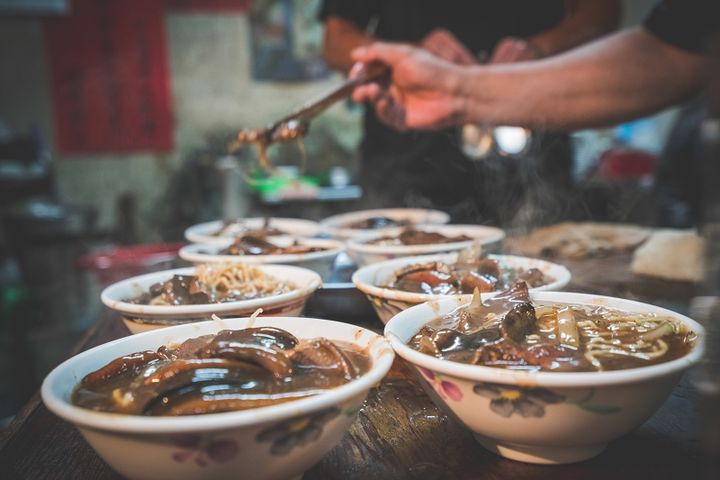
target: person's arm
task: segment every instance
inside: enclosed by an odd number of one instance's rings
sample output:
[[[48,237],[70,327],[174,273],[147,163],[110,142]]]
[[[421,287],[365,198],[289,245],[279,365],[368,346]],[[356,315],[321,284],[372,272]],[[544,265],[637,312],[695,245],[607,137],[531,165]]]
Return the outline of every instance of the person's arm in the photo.
[[[699,90],[705,84],[708,61],[703,55],[691,53],[663,42],[640,27],[635,27],[550,58],[531,62],[485,66],[460,67],[440,60],[420,50],[407,46],[377,44],[354,51],[354,59],[363,62],[378,60],[388,64],[393,69],[392,82],[394,90],[386,90],[375,84],[359,87],[352,97],[357,101],[373,101],[380,118],[399,129],[433,129],[468,122],[527,126],[536,128],[571,129],[605,126],[647,114],[682,100]]]
[[[699,90],[704,83],[707,60],[703,55],[690,53],[663,42],[639,26],[594,42],[557,56],[531,63],[496,66],[486,70],[470,69],[461,75],[454,89],[457,96],[467,98],[462,115],[491,122],[577,129],[610,125],[651,113],[683,100]]]
[[[354,63],[351,57],[352,50],[361,46],[368,45],[374,41],[373,37],[368,34],[364,31],[355,23],[347,19],[337,16],[329,16],[325,22],[323,49],[324,61],[332,68],[346,72],[348,72]]]
[[[537,59],[559,53],[608,33],[617,28],[620,19],[621,7],[619,0],[565,0],[565,16],[557,25],[527,38],[506,37],[499,42],[491,56],[490,63],[508,63],[517,61]]]

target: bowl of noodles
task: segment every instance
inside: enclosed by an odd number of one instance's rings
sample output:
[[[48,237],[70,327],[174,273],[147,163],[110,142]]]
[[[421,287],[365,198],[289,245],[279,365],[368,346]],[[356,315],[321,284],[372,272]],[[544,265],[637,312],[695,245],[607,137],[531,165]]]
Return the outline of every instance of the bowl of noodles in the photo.
[[[193,267],[162,271],[130,278],[111,285],[101,292],[101,300],[106,306],[122,315],[123,322],[133,334],[175,325],[207,320],[215,317],[248,316],[260,308],[265,316],[297,316],[302,312],[308,299],[322,284],[319,274],[305,268],[281,265],[264,265],[256,266],[237,263],[214,263],[197,265]]]
[[[433,300],[400,312],[387,323],[384,332],[397,354],[412,364],[423,387],[439,407],[449,412],[471,430],[480,445],[503,457],[530,463],[551,464],[579,462],[597,456],[612,441],[632,431],[651,417],[667,398],[685,371],[702,359],[706,333],[701,325],[685,316],[657,306],[623,299],[595,295],[561,292],[529,292],[526,284],[519,281],[503,292]]]
[[[471,294],[476,287],[482,292],[500,291],[518,279],[526,280],[532,291],[555,291],[563,289],[571,279],[571,272],[564,266],[539,259],[509,255],[484,255],[471,258],[466,262],[459,260],[463,252],[407,257],[372,264],[361,268],[354,272],[352,279],[358,289],[365,294],[381,320],[386,323],[396,314],[415,305],[432,300],[465,294]]]
[[[475,244],[482,247],[483,251],[490,252],[499,250],[501,242],[505,237],[504,231],[499,228],[481,225],[429,225],[405,227],[399,232],[360,236],[350,239],[347,243],[348,254],[361,266],[404,257],[453,252],[465,249]]]
[[[177,326],[122,338],[80,353],[53,370],[43,383],[42,398],[50,411],[74,425],[91,446],[122,478],[187,480],[236,478],[260,480],[299,478],[335,446],[339,444],[360,411],[368,392],[381,381],[393,363],[394,353],[383,336],[357,326],[334,321],[311,318],[261,316],[217,320]]]
[[[406,227],[418,225],[441,225],[446,224],[450,221],[450,217],[445,211],[415,208],[388,208],[386,209],[374,209],[348,212],[327,217],[320,222],[321,229],[326,234],[335,239],[346,240],[360,236],[365,236],[375,234],[391,234],[399,231]]]

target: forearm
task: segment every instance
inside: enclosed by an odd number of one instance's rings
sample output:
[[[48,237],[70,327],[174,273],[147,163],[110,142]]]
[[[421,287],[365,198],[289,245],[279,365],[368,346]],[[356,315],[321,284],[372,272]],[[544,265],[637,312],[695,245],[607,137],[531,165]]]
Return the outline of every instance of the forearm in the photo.
[[[565,0],[567,13],[564,19],[554,27],[530,37],[526,40],[544,56],[552,55],[569,49],[610,32],[618,26],[621,10],[620,2],[616,0]]]
[[[357,47],[370,44],[373,40],[371,36],[367,34],[353,23],[340,17],[331,17],[325,22],[324,40],[323,45],[323,53],[326,63],[333,68],[346,72],[348,71],[354,62],[351,60],[350,52]]]
[[[463,68],[455,75],[454,87],[458,98],[464,99],[459,116],[463,121],[518,125],[541,128],[566,129],[588,128],[609,125],[651,113],[682,100],[698,90],[705,81],[707,64],[703,56],[690,54],[662,42],[638,27],[545,60],[515,64]]]

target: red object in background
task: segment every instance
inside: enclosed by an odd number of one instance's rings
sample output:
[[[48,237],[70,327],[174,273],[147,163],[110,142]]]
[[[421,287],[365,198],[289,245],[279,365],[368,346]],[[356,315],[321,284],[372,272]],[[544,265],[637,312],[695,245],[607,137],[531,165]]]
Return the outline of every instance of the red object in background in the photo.
[[[170,9],[179,10],[210,12],[246,12],[250,9],[251,0],[166,0],[166,4]]]
[[[599,159],[596,175],[603,178],[617,180],[640,180],[651,176],[654,172],[657,161],[657,157],[650,153],[644,151],[625,148],[613,148],[603,153]]]
[[[69,16],[46,19],[44,23],[45,44],[48,57],[54,109],[57,149],[64,153],[117,152],[145,150],[166,151],[173,147],[173,135],[166,39],[164,24],[164,2],[152,0],[73,0]]]
[[[165,269],[172,268],[172,264],[178,257],[178,251],[185,244],[175,243],[168,244],[146,244],[112,248],[102,252],[78,257],[75,262],[77,267],[98,273],[101,285],[105,285],[131,277],[150,272]]]

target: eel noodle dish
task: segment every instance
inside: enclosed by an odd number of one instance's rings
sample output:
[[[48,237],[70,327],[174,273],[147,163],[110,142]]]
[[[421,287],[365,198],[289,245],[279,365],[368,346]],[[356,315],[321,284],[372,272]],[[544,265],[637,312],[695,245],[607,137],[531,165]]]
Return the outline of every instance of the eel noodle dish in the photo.
[[[327,250],[327,248],[305,245],[296,240],[291,244],[287,246],[281,246],[267,240],[265,237],[251,234],[247,234],[237,238],[229,247],[219,251],[218,254],[223,255],[276,255],[305,254]]]
[[[224,330],[214,335],[206,335],[189,339],[178,345],[162,346],[155,351],[150,350],[130,354],[116,359],[84,377],[75,388],[71,399],[74,405],[98,411],[137,415],[160,416],[192,415],[251,409],[309,397],[350,382],[368,371],[372,362],[368,354],[352,344],[323,338],[299,339],[287,331],[270,326],[237,330]]]
[[[516,281],[521,280],[529,284],[533,288],[548,284],[556,280],[536,268],[529,268],[525,269],[503,265],[500,260],[481,255],[481,247],[474,245],[467,249],[461,250],[455,263],[448,263],[436,261],[409,265],[398,270],[386,285],[387,288],[423,294],[444,295],[471,294],[477,289],[481,292],[490,292],[505,289]]]
[[[454,362],[517,370],[564,372],[584,372],[618,370],[648,366],[680,358],[689,352],[695,344],[696,335],[675,318],[648,313],[631,313],[600,306],[534,304],[530,301],[526,282],[518,282],[509,289],[483,302],[477,290],[470,304],[429,322],[408,342],[411,347],[423,353]]]
[[[292,282],[281,280],[264,272],[260,269],[247,265],[235,263],[218,263],[214,264],[201,264],[196,267],[196,275],[175,275],[166,281],[151,285],[148,290],[137,297],[127,300],[132,303],[151,305],[187,305],[230,302],[248,300],[277,295],[289,292],[297,288]]]

